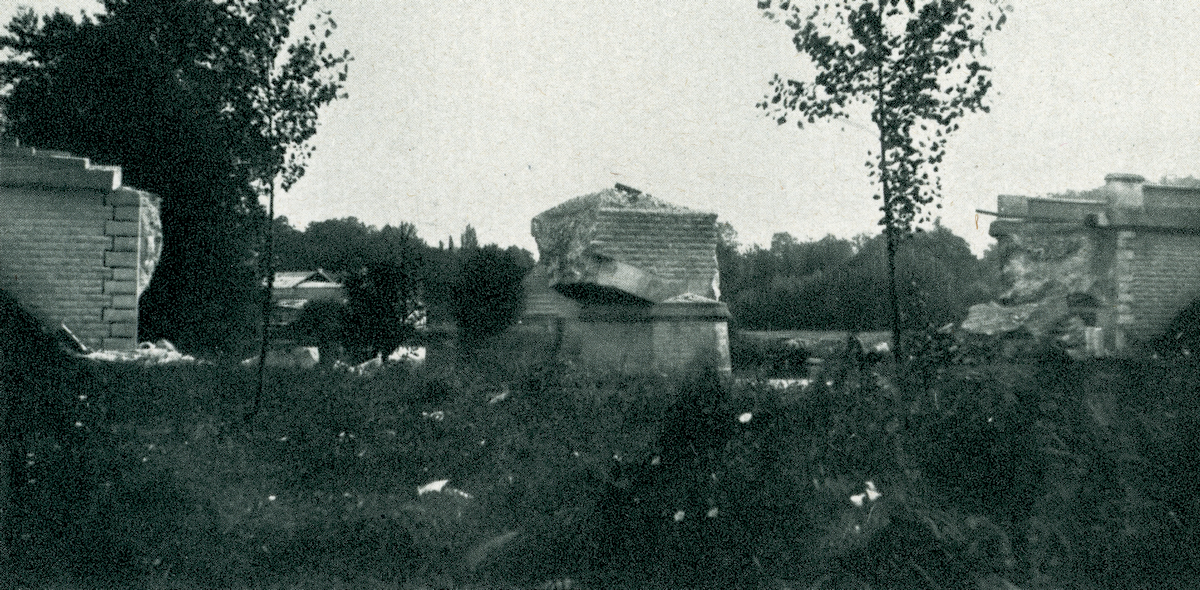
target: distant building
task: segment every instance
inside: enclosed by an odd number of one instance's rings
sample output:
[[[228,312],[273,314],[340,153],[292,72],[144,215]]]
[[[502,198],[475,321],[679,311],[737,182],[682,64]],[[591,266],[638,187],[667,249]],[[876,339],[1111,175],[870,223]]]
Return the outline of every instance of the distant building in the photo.
[[[274,309],[272,316],[272,324],[276,326],[287,326],[296,320],[306,306],[315,301],[331,301],[344,302],[346,297],[343,285],[337,281],[333,275],[321,269],[313,271],[289,272],[276,272],[272,290],[272,301]]]
[[[122,185],[120,167],[92,165],[89,160],[61,152],[34,149],[8,144],[0,148],[0,287],[13,294],[22,305],[53,327],[66,326],[87,348],[128,351],[137,347],[138,299],[150,280],[163,248],[158,196]]]
[[[1075,356],[1121,354],[1162,335],[1173,318],[1200,294],[1200,188],[1152,184],[1136,174],[1109,174],[1104,187],[1067,198],[1041,198],[999,195],[995,220],[990,227],[990,234],[998,239],[1004,262],[1004,275],[1008,289],[996,303],[974,307],[963,328],[977,331],[1011,330],[1022,326],[1034,335],[1059,338]]]

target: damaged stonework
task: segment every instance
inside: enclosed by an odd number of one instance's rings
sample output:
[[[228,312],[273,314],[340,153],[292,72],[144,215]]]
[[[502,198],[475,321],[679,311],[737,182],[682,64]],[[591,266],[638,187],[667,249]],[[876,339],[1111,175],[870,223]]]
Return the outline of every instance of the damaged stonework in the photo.
[[[65,153],[7,145],[0,146],[0,237],[0,285],[50,326],[66,326],[88,349],[133,350],[137,347],[138,298],[149,282],[163,248],[158,196],[121,185],[121,168],[113,166],[99,166]]]
[[[715,214],[695,211],[671,204],[623,185],[573,199],[540,214],[532,220],[532,234],[537,243],[542,264],[552,284],[565,294],[585,300],[591,292],[602,293],[616,291],[656,304],[678,294],[691,293],[713,299],[719,298],[719,281],[715,247],[716,241]]]
[[[726,373],[730,369],[728,337],[728,308],[719,301],[719,275],[716,256],[716,214],[681,208],[619,184],[614,188],[572,199],[533,218],[531,231],[539,247],[539,263],[529,278],[526,320],[554,323],[560,345],[582,363],[628,372],[671,372],[685,369],[695,362],[710,362]]]
[[[1173,317],[1200,294],[1200,188],[1147,184],[1140,175],[1110,174],[1102,188],[1078,194],[1072,199],[1000,196],[990,232],[998,240],[1004,262],[1003,274],[1008,288],[995,302],[973,306],[963,326],[966,331],[991,335],[1023,331],[1038,339],[1057,339],[1072,357],[1122,354],[1161,335]]]

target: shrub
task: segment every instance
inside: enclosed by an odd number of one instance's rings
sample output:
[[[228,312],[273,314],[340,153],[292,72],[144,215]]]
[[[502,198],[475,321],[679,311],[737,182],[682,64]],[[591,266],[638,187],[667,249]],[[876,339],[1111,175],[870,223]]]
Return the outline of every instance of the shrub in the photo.
[[[503,250],[493,244],[467,251],[453,290],[453,312],[457,324],[460,341],[470,348],[476,347],[485,340],[500,333],[515,322],[523,304],[524,294],[522,281],[528,269],[522,266],[514,253]]]
[[[315,346],[320,350],[320,362],[329,363],[340,355],[338,349],[345,346],[349,310],[346,304],[335,300],[319,300],[308,303],[291,326],[292,334],[300,346]]]
[[[398,346],[411,339],[415,333],[413,327],[405,322],[419,298],[418,282],[412,271],[393,261],[384,261],[370,264],[360,271],[349,274],[344,280],[349,303],[344,317],[343,344],[353,360],[358,361],[380,354],[385,356]]]

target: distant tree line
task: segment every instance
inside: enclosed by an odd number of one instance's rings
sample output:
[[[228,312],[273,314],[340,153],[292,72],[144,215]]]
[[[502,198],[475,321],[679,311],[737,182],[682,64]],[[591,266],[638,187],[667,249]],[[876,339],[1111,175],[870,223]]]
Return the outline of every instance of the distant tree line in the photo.
[[[432,324],[456,325],[459,338],[469,347],[504,329],[515,320],[523,301],[522,278],[535,265],[531,253],[514,245],[504,249],[495,244],[480,246],[474,228],[467,226],[455,248],[453,238],[432,247],[419,237],[413,224],[370,226],[353,217],[312,222],[303,230],[292,227],[285,217],[278,218],[274,226],[276,266],[279,271],[305,271],[323,269],[335,275],[346,287],[349,301],[344,309],[331,309],[325,304],[300,318],[300,331],[309,331],[312,340],[331,339],[330,331],[340,333],[351,357],[373,356],[391,349],[414,336],[404,318],[420,307]]]
[[[768,249],[757,245],[740,252],[734,229],[722,223],[718,253],[721,272],[722,299],[730,306],[736,326],[745,329],[770,330],[797,329],[888,330],[890,319],[886,265],[886,240],[883,235],[845,239],[828,236],[816,241],[800,242],[788,233],[775,233]],[[994,298],[1000,281],[996,247],[989,249],[982,260],[975,257],[965,241],[937,223],[931,230],[920,232],[900,242],[896,257],[899,300],[904,326],[919,329],[963,320],[970,306]]]

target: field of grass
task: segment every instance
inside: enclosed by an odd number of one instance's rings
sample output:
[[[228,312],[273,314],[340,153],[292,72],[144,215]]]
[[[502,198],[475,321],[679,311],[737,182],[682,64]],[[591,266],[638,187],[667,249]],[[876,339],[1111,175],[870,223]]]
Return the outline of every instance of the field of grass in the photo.
[[[1054,357],[1039,363],[961,367],[918,379],[853,359],[827,359],[820,379],[779,391],[753,382],[731,385],[712,372],[642,378],[591,372],[554,361],[549,343],[519,332],[473,354],[433,348],[425,367],[390,366],[368,377],[321,370],[271,370],[261,409],[247,420],[254,393],[253,370],[212,365],[150,367],[57,360],[5,382],[27,424],[17,432],[21,459],[12,473],[14,509],[9,537],[13,581],[25,587],[62,588],[796,588],[1184,588],[1196,578],[1197,496],[1200,370],[1193,366],[1108,361],[1077,364]],[[418,494],[418,487],[448,479],[440,491]]]

